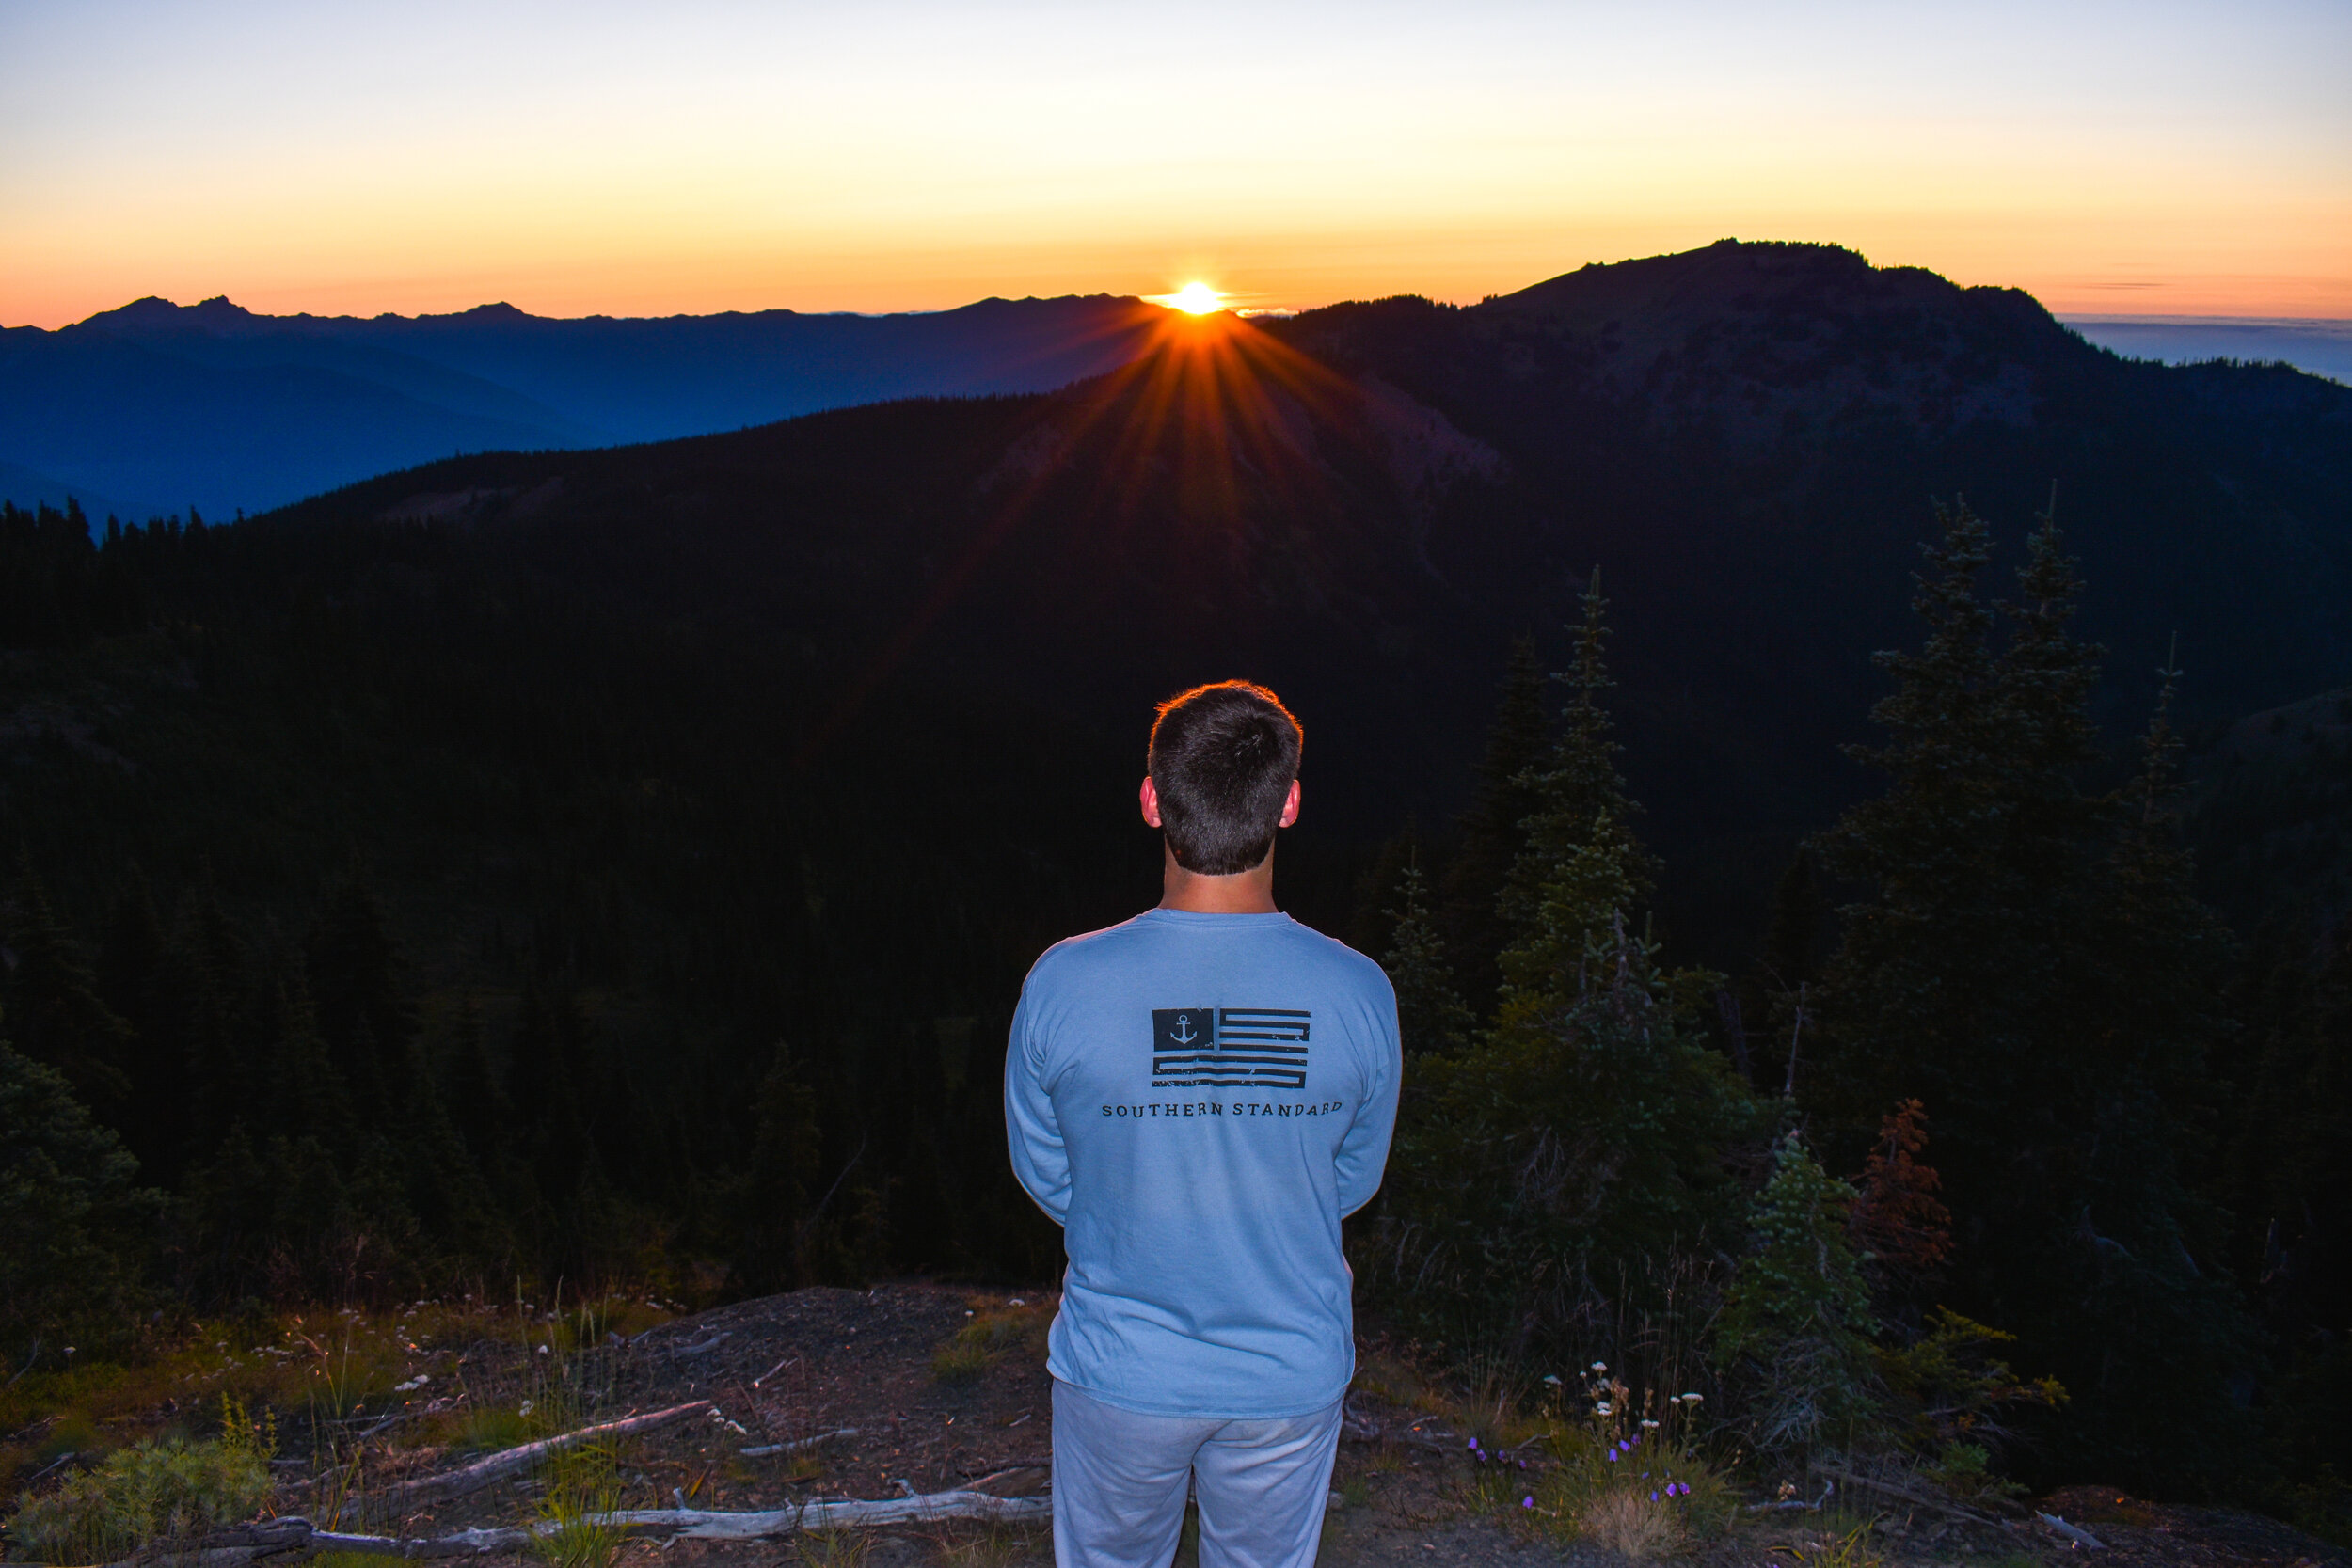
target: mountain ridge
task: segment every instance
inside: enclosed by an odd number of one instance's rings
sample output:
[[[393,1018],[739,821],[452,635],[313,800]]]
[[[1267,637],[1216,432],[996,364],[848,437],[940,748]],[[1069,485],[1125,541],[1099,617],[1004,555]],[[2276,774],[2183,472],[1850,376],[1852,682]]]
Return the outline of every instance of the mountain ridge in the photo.
[[[901,396],[1045,390],[1124,362],[1162,311],[1130,297],[1096,295],[977,302],[953,310],[882,316],[763,311],[706,316],[545,318],[500,303],[437,316],[260,316],[220,295],[187,307],[151,296],[56,330],[0,328],[0,459],[148,513],[258,511],[457,451],[602,446],[733,429],[826,408]]]
[[[1318,714],[1321,819],[1352,837],[1406,812],[1437,824],[1457,808],[1511,633],[1531,632],[1551,652],[1595,564],[1615,604],[1627,763],[1678,884],[1667,891],[1704,952],[1731,952],[1792,842],[1863,784],[1839,746],[1867,738],[1867,712],[1883,686],[1870,655],[1912,636],[1905,603],[1934,497],[1968,496],[2010,546],[1985,587],[1997,594],[2026,525],[2053,496],[2090,584],[2083,626],[2113,651],[2100,713],[2118,737],[2141,722],[2172,635],[2190,672],[2179,711],[2197,723],[2339,686],[2352,643],[2352,391],[2287,370],[2131,363],[2084,342],[2015,292],[1969,290],[1826,247],[1740,246],[1666,257],[1648,269],[1684,302],[1611,334],[1610,273],[1567,274],[1523,298],[1458,309],[1407,297],[1253,322],[1169,320],[1146,355],[1057,392],[986,405],[896,403],[660,446],[471,458],[374,480],[267,519],[263,532],[373,527],[418,496],[472,496],[442,519],[667,617],[790,626],[823,656],[797,676],[859,692],[914,670],[951,671],[966,689],[1043,689],[1065,715],[1138,710],[1190,681],[1253,673]],[[1417,762],[1384,755],[1375,737],[1403,725],[1417,736]]]

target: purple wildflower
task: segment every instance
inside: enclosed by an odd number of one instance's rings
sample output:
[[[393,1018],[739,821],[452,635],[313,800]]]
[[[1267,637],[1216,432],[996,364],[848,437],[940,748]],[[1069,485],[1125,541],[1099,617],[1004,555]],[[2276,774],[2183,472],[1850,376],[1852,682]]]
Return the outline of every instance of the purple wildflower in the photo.
[[[1522,1507],[1526,1509],[1533,1509],[1534,1505],[1532,1495],[1523,1497]]]

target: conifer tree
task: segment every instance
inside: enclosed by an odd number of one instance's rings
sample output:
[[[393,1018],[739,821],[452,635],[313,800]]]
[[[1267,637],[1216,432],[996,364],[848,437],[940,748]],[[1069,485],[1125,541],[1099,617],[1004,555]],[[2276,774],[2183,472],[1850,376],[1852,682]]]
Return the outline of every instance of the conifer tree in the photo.
[[[1855,1186],[1857,1195],[1850,1217],[1850,1239],[1875,1276],[1882,1295],[1927,1283],[1951,1250],[1950,1212],[1936,1195],[1941,1185],[1940,1173],[1918,1158],[1927,1142],[1925,1107],[1915,1099],[1906,1101],[1882,1118],[1879,1134]]]
[[[1881,655],[1897,689],[1873,710],[1887,743],[1862,755],[1888,776],[1887,793],[1852,808],[1822,843],[1835,869],[1869,894],[1843,911],[1843,941],[1820,987],[1821,1069],[1799,1081],[1804,1098],[1858,1141],[1886,1104],[1914,1097],[1936,1107],[1945,1196],[1960,1223],[1954,1307],[2020,1337],[2024,1358],[2062,1380],[2075,1400],[2046,1453],[2072,1443],[2080,1461],[2145,1485],[2211,1483],[2234,1425],[2219,1381],[2244,1355],[2243,1321],[2190,1249],[2219,1244],[2180,1165],[2218,1015],[2217,931],[2188,893],[2185,863],[2158,842],[2159,823],[2132,823],[2121,798],[2086,796],[2075,774],[2095,751],[2088,706],[2099,655],[2068,629],[2080,589],[2052,514],[2040,518],[1998,651],[1974,581],[1990,556],[1987,529],[1963,504],[1938,509],[1943,530],[1914,603],[1927,627],[1919,653]]]
[[[158,1195],[135,1188],[136,1163],[113,1132],[95,1122],[58,1069],[20,1054],[0,1036],[0,1345],[13,1365],[23,1367],[32,1339],[59,1330],[76,1324],[119,1333],[117,1319],[135,1299],[139,1284],[138,1256],[143,1237],[162,1203]]]
[[[1400,907],[1384,911],[1393,920],[1391,943],[1383,961],[1396,995],[1403,1047],[1408,1056],[1438,1051],[1459,1051],[1468,1041],[1475,1021],[1458,994],[1443,942],[1432,921],[1419,864],[1409,863],[1399,875]]]
[[[803,1236],[823,1155],[815,1093],[803,1083],[788,1045],[779,1041],[771,1067],[759,1088],[754,1146],[739,1201],[740,1233],[735,1271],[744,1289],[756,1291],[783,1290],[806,1281],[808,1265]]]
[[[168,1185],[183,1167],[190,1089],[184,1042],[177,1036],[169,1002],[166,938],[147,879],[135,871],[130,884],[117,897],[100,951],[97,971],[100,994],[129,1026],[125,1070],[130,1089],[116,1123],[147,1175]]]
[[[1559,933],[1560,908],[1546,908],[1561,890],[1589,877],[1604,863],[1614,867],[1593,889],[1581,929],[1590,934],[1605,927],[1613,911],[1629,910],[1649,892],[1653,867],[1630,831],[1633,807],[1616,764],[1620,751],[1604,696],[1614,685],[1606,669],[1607,609],[1597,567],[1581,601],[1572,667],[1552,676],[1570,693],[1547,756],[1518,778],[1532,808],[1521,824],[1522,841],[1497,903],[1514,948],[1541,943]],[[1571,869],[1585,851],[1593,851],[1582,873]],[[1506,959],[1502,977],[1506,990],[1515,984]]]
[[[1760,1450],[1772,1453],[1853,1447],[1870,1438],[1879,1414],[1869,1291],[1860,1259],[1847,1241],[1855,1191],[1826,1174],[1794,1132],[1776,1146],[1773,1173],[1749,1212],[1753,1244],[1739,1263],[1716,1326],[1714,1356],[1746,1391],[1750,1436]]]
[[[1460,846],[1443,870],[1444,935],[1462,964],[1461,979],[1475,1014],[1485,1016],[1499,980],[1492,962],[1509,938],[1497,908],[1505,882],[1526,841],[1526,823],[1540,804],[1529,774],[1541,764],[1549,749],[1544,700],[1546,675],[1532,638],[1515,637],[1496,713],[1477,771],[1477,796],[1461,820]]]
[[[1418,1087],[1400,1128],[1383,1230],[1408,1312],[1455,1334],[1468,1323],[1518,1350],[1574,1351],[1606,1291],[1639,1291],[1646,1264],[1729,1232],[1739,1207],[1721,1155],[1756,1127],[1752,1102],[1696,1025],[1699,1003],[1718,988],[1717,975],[1662,971],[1655,944],[1628,928],[1629,913],[1647,884],[1647,858],[1625,823],[1632,808],[1616,775],[1605,710],[1604,609],[1596,581],[1585,598],[1572,700],[1546,766],[1524,776],[1539,799],[1505,897],[1515,941],[1499,958],[1502,993],[1494,1027],[1467,1052],[1417,1057]]]
[[[99,997],[95,976],[84,953],[54,912],[40,885],[27,876],[22,879],[6,934],[15,962],[0,974],[0,1005],[6,1007],[18,1051],[62,1072],[80,1099],[105,1113],[119,1112],[132,1085],[125,1069],[133,1043],[129,1024]]]
[[[414,1032],[414,1021],[400,984],[398,957],[382,908],[356,861],[332,889],[315,916],[306,943],[307,977],[319,1032],[332,1062],[362,1103],[390,1103]]]

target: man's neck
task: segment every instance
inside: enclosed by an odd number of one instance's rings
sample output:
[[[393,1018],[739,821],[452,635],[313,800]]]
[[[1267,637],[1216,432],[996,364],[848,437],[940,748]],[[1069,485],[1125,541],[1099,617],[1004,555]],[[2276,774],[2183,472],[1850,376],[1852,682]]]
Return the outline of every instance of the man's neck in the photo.
[[[1164,846],[1163,896],[1158,908],[1190,912],[1210,913],[1279,913],[1272,893],[1272,851],[1256,866],[1240,873],[1221,876],[1202,875],[1184,870]]]

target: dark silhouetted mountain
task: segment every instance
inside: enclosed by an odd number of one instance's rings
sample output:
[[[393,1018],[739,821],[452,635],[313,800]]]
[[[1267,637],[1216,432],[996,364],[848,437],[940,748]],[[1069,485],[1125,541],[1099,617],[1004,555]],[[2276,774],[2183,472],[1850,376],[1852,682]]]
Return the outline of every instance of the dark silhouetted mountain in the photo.
[[[151,297],[51,333],[25,327],[0,332],[0,458],[143,512],[262,510],[384,471],[464,451],[593,447],[735,429],[825,408],[901,397],[1046,390],[1109,369],[1134,355],[1159,310],[1132,299],[992,300],[946,312],[872,317],[771,312],[651,319],[547,320],[499,304],[444,317],[259,317],[219,298],[186,308]]]
[[[879,691],[951,708],[1006,693],[1086,733],[1123,726],[1180,685],[1240,673],[1271,681],[1308,717],[1311,819],[1297,847],[1369,844],[1415,816],[1434,832],[1460,807],[1510,637],[1528,631],[1557,659],[1573,595],[1597,563],[1613,602],[1627,768],[1665,865],[1668,928],[1699,955],[1736,959],[1795,838],[1824,824],[1865,781],[1839,747],[1862,739],[1883,681],[1870,656],[1914,636],[1907,602],[1932,498],[1964,493],[2012,548],[2052,494],[2090,585],[2084,628],[2111,651],[2101,715],[2121,744],[2153,702],[2153,671],[2177,633],[2185,721],[2205,722],[2337,686],[2352,663],[2352,390],[2280,367],[2161,367],[2094,349],[2017,291],[1964,288],[1826,246],[1724,243],[1701,251],[1583,270],[1469,309],[1406,297],[1254,323],[1159,314],[1140,357],[1053,395],[883,404],[665,444],[469,456],[369,481],[232,530],[205,594],[302,592],[415,627],[444,663],[473,635],[434,620],[460,603],[508,604],[510,581],[576,605],[580,637],[692,641],[714,678],[792,731],[802,763],[857,754]],[[400,341],[479,331],[461,317],[395,325]],[[612,332],[711,330],[698,324],[607,324]],[[209,626],[248,611],[190,608]]]
[[[1076,718],[1136,712],[1184,682],[1244,671],[1298,695],[1311,722],[1319,820],[1358,840],[1456,809],[1510,634],[1556,640],[1573,592],[1597,562],[1615,604],[1629,768],[1671,873],[1664,892],[1684,935],[1718,956],[1743,942],[1788,847],[1860,786],[1839,744],[1862,739],[1882,680],[1869,656],[1912,635],[1906,601],[1931,497],[1964,493],[2013,543],[2052,495],[2090,584],[2086,629],[2113,651],[2102,712],[2120,736],[2146,712],[2162,652],[2179,635],[2188,716],[2237,714],[2336,683],[2352,661],[2352,391],[2280,367],[2146,365],[2090,346],[2017,291],[1963,288],[1827,246],[1732,245],[1579,272],[1470,309],[1403,298],[1256,324],[1170,319],[1143,358],[1051,397],[965,405],[906,403],[651,448],[469,458],[374,481],[266,520],[251,542],[371,536],[389,520],[452,528],[539,573],[672,623],[733,624],[808,651],[775,678],[848,693],[896,672],[1013,691]]]

